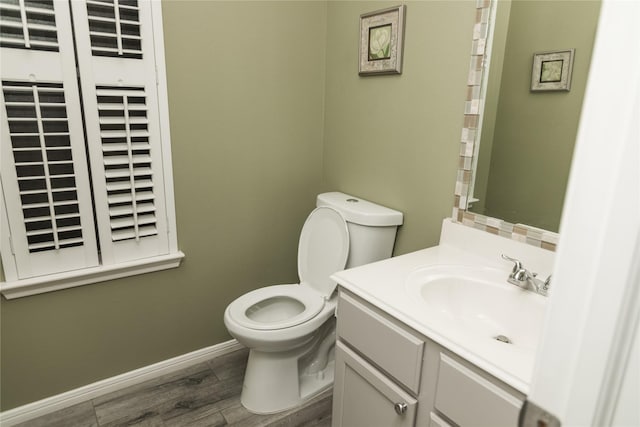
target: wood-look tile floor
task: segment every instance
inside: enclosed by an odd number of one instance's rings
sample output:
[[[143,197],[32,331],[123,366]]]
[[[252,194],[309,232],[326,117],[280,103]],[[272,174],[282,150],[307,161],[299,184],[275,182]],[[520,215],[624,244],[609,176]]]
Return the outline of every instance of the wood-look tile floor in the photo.
[[[234,352],[162,377],[102,396],[21,424],[20,427],[79,427],[126,426],[149,427],[213,426],[274,427],[330,427],[332,398],[331,389],[295,409],[272,415],[257,415],[249,413],[240,403],[240,395],[248,350],[239,350]]]

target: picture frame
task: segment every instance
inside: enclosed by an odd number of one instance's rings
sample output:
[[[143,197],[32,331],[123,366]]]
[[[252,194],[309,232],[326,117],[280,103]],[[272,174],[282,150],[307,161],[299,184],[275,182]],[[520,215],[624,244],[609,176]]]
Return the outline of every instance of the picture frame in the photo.
[[[531,83],[531,91],[570,91],[571,85],[571,80],[575,49],[569,49],[565,50],[534,53]]]
[[[360,41],[359,64],[359,76],[386,74],[402,74],[402,67],[406,5],[397,6],[362,14],[360,18]]]

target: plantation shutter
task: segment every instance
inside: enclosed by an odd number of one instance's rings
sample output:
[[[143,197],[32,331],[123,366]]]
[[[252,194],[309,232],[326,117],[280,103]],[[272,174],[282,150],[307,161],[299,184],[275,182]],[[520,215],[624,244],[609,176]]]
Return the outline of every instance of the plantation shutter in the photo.
[[[49,0],[1,0],[0,5],[0,52],[2,59],[0,67],[1,81],[0,99],[2,103],[1,136],[1,165],[3,233],[10,237],[10,246],[13,257],[4,257],[5,271],[11,271],[20,279],[96,266],[98,261],[80,105],[74,58],[69,3]]]
[[[56,23],[56,14],[52,0],[37,1],[33,0],[2,0],[0,4],[1,40],[0,46],[7,47],[53,51],[59,51]]]
[[[151,2],[131,0],[89,0],[85,2],[72,2],[76,34],[77,51],[82,87],[89,153],[91,163],[98,230],[102,257],[105,264],[155,256],[169,253],[169,246],[162,166],[161,139],[152,25]]]

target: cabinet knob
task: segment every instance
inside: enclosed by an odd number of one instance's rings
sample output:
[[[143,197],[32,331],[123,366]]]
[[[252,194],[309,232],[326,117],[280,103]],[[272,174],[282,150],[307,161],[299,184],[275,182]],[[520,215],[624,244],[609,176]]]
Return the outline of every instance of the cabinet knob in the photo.
[[[398,402],[400,403],[395,403],[394,407],[395,411],[398,415],[404,415],[406,412],[408,408],[407,404],[403,402]]]

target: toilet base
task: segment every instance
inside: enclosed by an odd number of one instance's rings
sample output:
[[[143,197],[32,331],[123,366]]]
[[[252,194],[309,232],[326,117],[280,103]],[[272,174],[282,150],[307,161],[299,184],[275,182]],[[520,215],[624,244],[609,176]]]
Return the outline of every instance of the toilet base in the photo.
[[[241,395],[241,403],[248,411],[257,414],[269,414],[279,412],[296,407],[331,387],[334,379],[334,360],[328,361],[325,368],[315,373],[303,374],[299,375],[299,355],[292,354],[288,357],[283,357],[282,353],[261,352],[252,349],[250,352]]]

